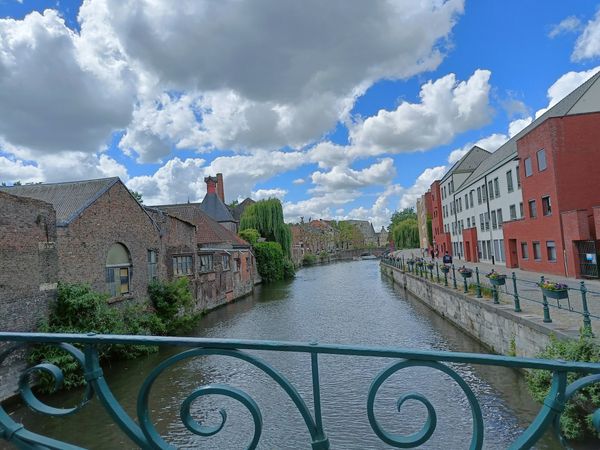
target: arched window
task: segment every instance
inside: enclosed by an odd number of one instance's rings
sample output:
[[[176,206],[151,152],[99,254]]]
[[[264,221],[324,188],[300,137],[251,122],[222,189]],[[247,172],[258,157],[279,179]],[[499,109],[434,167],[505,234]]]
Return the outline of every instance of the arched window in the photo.
[[[127,294],[130,292],[130,283],[132,268],[131,260],[129,252],[125,246],[119,243],[115,243],[109,249],[106,261],[106,280],[111,297]]]

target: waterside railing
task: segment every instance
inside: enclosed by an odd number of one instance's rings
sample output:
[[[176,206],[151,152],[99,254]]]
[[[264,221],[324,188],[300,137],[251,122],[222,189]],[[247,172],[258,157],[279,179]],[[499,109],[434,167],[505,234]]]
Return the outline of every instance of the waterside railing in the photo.
[[[389,257],[381,259],[386,264],[406,272],[446,286],[450,286],[465,293],[474,293],[477,298],[482,298],[486,294],[490,295],[494,304],[498,304],[501,293],[513,299],[515,312],[522,312],[521,301],[538,304],[545,323],[552,323],[551,310],[555,309],[580,318],[582,334],[593,337],[592,321],[600,320],[600,314],[590,311],[588,300],[589,296],[600,297],[600,292],[588,289],[584,281],[580,281],[577,289],[566,285],[562,292],[553,299],[548,296],[553,294],[538,287],[545,282],[545,277],[541,276],[538,282],[517,277],[514,271],[510,274],[502,275],[501,284],[496,284],[491,280],[486,281],[485,275],[480,272],[478,267],[469,269],[471,273],[464,277],[460,272],[461,267],[457,267],[453,264],[441,264],[433,261],[407,259],[400,257],[393,258]]]
[[[74,408],[58,408],[42,403],[31,386],[32,375],[41,372],[51,375],[59,386],[62,379],[62,371],[52,364],[42,363],[27,369],[19,379],[19,392],[24,403],[37,412],[53,416],[63,416],[75,414],[95,396],[127,437],[137,446],[146,449],[172,448],[164,437],[159,434],[149,408],[149,401],[154,382],[168,369],[179,362],[206,355],[220,355],[240,360],[257,368],[277,383],[297,408],[310,435],[312,449],[327,450],[330,446],[322,416],[321,391],[319,373],[319,355],[340,355],[389,359],[389,364],[373,378],[368,392],[366,408],[367,418],[374,433],[385,443],[398,448],[415,448],[428,441],[434,433],[438,419],[437,413],[425,393],[409,392],[398,396],[397,408],[400,413],[404,403],[410,400],[420,402],[427,410],[427,418],[421,429],[416,433],[405,435],[390,432],[375,416],[374,407],[377,394],[383,383],[396,373],[411,367],[422,367],[445,374],[456,382],[467,398],[472,416],[471,449],[482,449],[484,434],[484,422],[478,399],[469,385],[450,365],[457,363],[515,368],[549,370],[552,374],[551,388],[536,418],[515,441],[510,448],[521,449],[531,448],[550,427],[554,427],[560,438],[559,421],[566,404],[580,389],[600,381],[600,364],[507,357],[494,355],[388,348],[310,343],[169,337],[24,333],[1,332],[0,339],[4,350],[0,355],[1,364],[9,355],[25,346],[42,343],[58,346],[73,356],[82,369],[87,384],[82,403]],[[99,352],[103,346],[114,344],[153,346],[176,346],[183,351],[165,359],[148,374],[138,393],[136,417],[130,417],[116,399],[105,379],[99,359]],[[227,419],[226,411],[221,411],[221,423],[214,427],[196,421],[191,415],[191,404],[198,398],[209,395],[224,396],[237,401],[248,410],[254,423],[253,435],[248,438],[248,449],[258,446],[264,426],[277,426],[264,424],[258,401],[234,386],[222,384],[208,384],[197,388],[182,402],[180,410],[181,421],[189,432],[201,436],[213,436],[221,431]],[[256,355],[253,351],[282,352],[310,355],[313,409],[285,375]],[[0,437],[20,448],[33,449],[45,448],[74,450],[81,448],[28,430],[0,407]],[[582,376],[571,384],[566,383],[569,372]],[[600,430],[600,409],[593,416],[594,426]],[[361,436],[356,436],[356,441],[360,442]]]

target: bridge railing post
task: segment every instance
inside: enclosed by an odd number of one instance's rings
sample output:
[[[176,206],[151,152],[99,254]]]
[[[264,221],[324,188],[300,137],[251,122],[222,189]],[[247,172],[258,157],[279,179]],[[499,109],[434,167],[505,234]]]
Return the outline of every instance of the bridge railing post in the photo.
[[[551,317],[550,316],[549,307],[548,303],[547,298],[543,291],[542,292],[543,313],[543,322],[546,323],[551,323],[552,321]],[[543,284],[545,280],[544,276],[541,276],[541,284]]]
[[[587,291],[584,281],[580,281],[580,289],[582,302],[583,314],[583,334],[586,336],[593,337],[593,334],[591,324],[590,315],[587,302],[587,295],[586,297]]]
[[[513,293],[514,301],[514,311],[517,312],[521,312],[520,301],[517,288],[517,280],[515,272],[512,272],[512,276],[514,295]]]
[[[435,267],[436,267],[437,283],[440,283],[439,266],[439,264],[436,260]]]
[[[481,287],[479,273],[479,272],[477,265],[475,269],[476,277],[476,297],[478,298],[482,298]]]
[[[458,289],[457,285],[456,276],[455,267],[453,263],[452,265],[452,269],[453,285],[454,289]]]

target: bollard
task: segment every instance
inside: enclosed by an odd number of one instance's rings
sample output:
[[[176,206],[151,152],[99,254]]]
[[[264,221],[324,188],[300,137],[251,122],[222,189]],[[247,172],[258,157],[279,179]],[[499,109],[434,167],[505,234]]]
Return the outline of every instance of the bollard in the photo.
[[[455,271],[455,267],[453,263],[452,265],[453,279],[453,285],[454,289],[458,289],[457,286]]]
[[[481,287],[480,283],[479,272],[478,267],[475,268],[476,278],[476,297],[478,298],[482,298]]]
[[[440,281],[439,270],[439,265],[437,261],[436,262],[435,266],[436,268],[437,282],[439,285]]]
[[[514,292],[514,301],[515,307],[514,311],[517,312],[521,312],[520,302],[517,289],[517,281],[515,272],[512,272],[512,276]]]
[[[582,301],[583,313],[583,324],[584,322],[582,334],[588,337],[594,337],[592,330],[590,316],[588,308],[587,300],[586,296],[587,290],[585,286],[584,281],[580,281],[580,288]]]
[[[447,288],[448,286],[447,272],[444,272],[444,284]]]
[[[551,323],[552,321],[551,317],[550,316],[549,308],[547,299],[545,295],[542,290],[543,302],[543,322],[546,323]],[[543,285],[545,278],[544,280],[544,276],[541,276],[541,282]]]
[[[468,290],[467,277],[464,277],[463,275],[464,287],[464,293],[467,294],[468,292]]]
[[[499,304],[500,303],[499,301],[497,288],[499,288],[495,285],[493,285],[492,288],[493,303],[495,304]]]

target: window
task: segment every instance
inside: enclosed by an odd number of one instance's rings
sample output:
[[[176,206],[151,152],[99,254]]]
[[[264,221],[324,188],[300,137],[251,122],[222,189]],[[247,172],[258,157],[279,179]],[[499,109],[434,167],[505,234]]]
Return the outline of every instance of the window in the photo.
[[[482,247],[483,253],[482,251],[483,259],[488,259],[486,243],[485,241],[482,241]]]
[[[224,255],[222,255],[222,270],[229,270],[230,268],[230,256],[226,254]]]
[[[520,216],[522,218],[524,217],[524,213],[523,202],[520,202],[519,206]]]
[[[462,212],[462,199],[463,198],[459,197],[458,202],[458,208],[459,206],[458,211],[461,212]]]
[[[496,260],[501,261],[500,252],[499,240],[495,239],[493,242],[494,248],[494,253]]]
[[[465,197],[465,209],[468,209],[469,207],[469,201],[468,194],[465,194],[464,199]]]
[[[497,229],[497,219],[496,212],[494,209],[491,213],[492,224],[492,228],[495,229]]]
[[[241,262],[240,258],[234,258],[234,272],[240,272]]]
[[[450,185],[449,190],[450,188],[450,193],[453,193],[454,191],[454,185],[453,180],[450,181]]]
[[[500,179],[496,178],[495,177],[494,181],[495,195],[497,199],[500,195],[500,191],[499,180]]]
[[[477,189],[478,202],[479,206],[482,202],[482,194],[481,189],[479,186]]]
[[[173,274],[178,276],[189,275],[193,273],[193,261],[192,256],[175,256],[172,258],[173,266]]]
[[[481,231],[484,231],[484,215],[482,212],[480,215],[480,227]]]
[[[528,177],[532,175],[532,167],[531,158],[526,158],[525,161],[525,176]]]
[[[492,241],[488,240],[486,242],[488,254],[489,259],[493,258],[492,257],[491,242]]]
[[[469,195],[470,197],[470,207],[473,208],[474,206],[474,190],[471,190]]]
[[[470,228],[471,227],[471,223],[470,218],[467,218],[467,228]]]
[[[475,216],[472,216],[471,220],[472,226],[472,227],[476,227]]]
[[[507,185],[507,189],[509,193],[513,192],[514,188],[513,184],[512,171],[512,170],[510,170],[506,172]]]
[[[516,205],[511,205],[509,206],[510,218],[511,220],[515,220],[517,218],[516,211]]]
[[[534,242],[532,243],[533,247],[533,253],[534,259],[538,261],[541,260],[541,247],[540,242]]]
[[[519,166],[517,166],[516,169],[516,174],[517,184],[517,188],[521,188],[520,174],[519,170]]]
[[[148,279],[151,281],[157,279],[157,252],[154,250],[148,250],[147,253],[148,276]]]
[[[130,293],[130,286],[132,270],[130,255],[128,249],[123,245],[119,243],[115,243],[109,249],[106,260],[106,281],[109,292],[112,297],[114,297]]]
[[[201,254],[200,257],[200,272],[209,272],[213,271],[213,255],[211,254]]]
[[[490,181],[488,183],[488,195],[490,200],[494,198],[494,190],[493,183],[494,182]]]
[[[547,257],[548,261],[556,261],[557,256],[556,253],[556,249],[555,242],[553,241],[546,241],[546,243]]]
[[[504,241],[505,240],[501,239],[499,241],[500,254],[499,259],[501,261],[505,261],[504,248]]]
[[[487,232],[490,228],[490,215],[487,211],[485,214],[485,226]]]
[[[542,205],[543,215],[546,216],[552,215],[551,214],[551,204],[549,195],[544,197],[542,197]]]
[[[544,149],[537,151],[537,155],[538,171],[540,171],[540,172],[546,169],[547,167],[545,151]]]
[[[481,259],[482,259],[482,246],[481,241],[479,241],[477,242],[478,258]]]
[[[526,260],[529,259],[528,247],[526,242],[521,242],[521,257]]]
[[[497,213],[498,227],[501,228],[502,228],[503,221],[502,210],[503,209],[497,209]]]
[[[485,184],[483,185],[482,186],[482,197],[484,202],[487,201],[487,189]]]
[[[529,203],[529,210],[530,218],[537,218],[537,210],[536,201],[534,200],[530,200]]]

